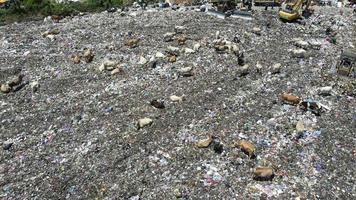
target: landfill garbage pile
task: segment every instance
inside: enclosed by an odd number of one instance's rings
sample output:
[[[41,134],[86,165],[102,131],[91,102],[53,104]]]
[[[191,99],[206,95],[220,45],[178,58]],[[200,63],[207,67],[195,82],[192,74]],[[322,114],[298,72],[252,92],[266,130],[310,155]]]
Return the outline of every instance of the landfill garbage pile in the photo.
[[[183,7],[174,10],[148,7],[145,11],[134,9],[79,15],[54,21],[48,18],[43,21],[10,24],[0,27],[0,145],[0,199],[235,199],[355,199],[354,169],[355,163],[355,87],[355,77],[338,74],[336,69],[341,50],[355,47],[355,17],[348,8],[316,7],[314,14],[303,23],[282,23],[274,11],[254,11],[252,20],[233,18],[222,19]]]

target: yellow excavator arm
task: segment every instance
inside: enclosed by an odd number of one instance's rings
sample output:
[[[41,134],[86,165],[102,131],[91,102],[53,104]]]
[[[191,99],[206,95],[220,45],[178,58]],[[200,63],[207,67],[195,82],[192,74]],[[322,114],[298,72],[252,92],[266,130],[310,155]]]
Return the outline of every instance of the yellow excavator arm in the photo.
[[[280,18],[288,21],[292,21],[297,19],[301,17],[301,14],[303,10],[308,10],[311,2],[311,0],[299,0],[289,1],[287,0],[286,2],[282,3],[281,8],[278,13],[278,14]],[[305,8],[304,9],[301,7],[305,6]]]

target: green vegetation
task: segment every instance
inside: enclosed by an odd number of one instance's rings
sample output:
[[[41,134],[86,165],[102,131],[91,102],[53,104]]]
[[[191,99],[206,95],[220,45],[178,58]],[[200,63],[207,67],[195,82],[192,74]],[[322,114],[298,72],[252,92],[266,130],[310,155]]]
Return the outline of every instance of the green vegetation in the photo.
[[[77,13],[82,12],[95,12],[102,11],[109,8],[114,7],[119,7],[126,6],[132,4],[133,0],[83,0],[79,2],[64,1],[63,3],[57,3],[53,0],[15,0],[10,4],[9,8],[4,8],[0,9],[0,23],[7,23],[15,21],[31,20],[36,19],[40,19],[46,16],[53,15],[57,15],[66,16]]]

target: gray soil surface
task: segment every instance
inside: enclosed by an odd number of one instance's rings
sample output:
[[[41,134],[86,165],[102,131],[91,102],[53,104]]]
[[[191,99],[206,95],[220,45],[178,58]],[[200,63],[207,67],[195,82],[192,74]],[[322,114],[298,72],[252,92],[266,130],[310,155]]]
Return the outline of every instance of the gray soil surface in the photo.
[[[315,9],[315,13],[303,23],[285,23],[280,21],[275,11],[256,11],[252,21],[230,18],[223,20],[199,12],[187,11],[156,10],[90,14],[63,19],[59,23],[38,21],[0,26],[0,83],[4,84],[19,74],[23,74],[22,87],[9,93],[0,93],[0,199],[8,200],[13,199],[355,199],[355,89],[356,83],[354,78],[340,75],[335,70],[342,49],[355,48],[355,17],[350,9],[323,7]],[[285,92],[318,102],[327,107],[319,116],[310,111],[304,111],[301,106],[282,103],[281,96]],[[168,62],[166,58],[155,58],[156,53],[160,52],[167,56],[167,46],[174,46],[180,49],[193,48],[198,42],[201,47],[191,54],[180,51],[175,63]],[[272,167],[275,175],[272,180],[254,180],[253,170],[258,166]],[[217,52],[214,47],[217,38],[229,41],[239,48],[239,53]],[[255,147],[255,158],[250,158],[233,144],[242,139],[250,141]],[[92,49],[95,55],[93,61],[88,63],[82,58],[80,64],[74,64],[70,57],[77,53],[83,54],[86,48]],[[118,62],[121,71],[113,76],[109,70],[99,70],[100,65],[107,59]],[[179,46],[176,40],[165,42],[163,34],[180,29],[175,37],[187,37],[185,44]],[[195,142],[214,135],[214,141],[206,148],[198,148]],[[151,125],[138,129],[136,121],[146,117],[154,120]],[[300,48],[295,45],[296,41],[304,42],[305,53],[295,56],[292,51]],[[149,102],[155,99],[164,101],[165,109],[154,108]],[[154,69],[151,64],[139,64],[140,57],[157,61]],[[136,47],[131,48],[124,43],[133,38],[140,38]],[[192,76],[181,76],[182,67],[192,67]],[[332,86],[329,95],[320,95],[320,87]],[[185,101],[171,102],[170,95],[185,96]],[[243,51],[245,66],[240,66],[237,55]],[[60,32],[43,38],[42,33],[55,29]],[[303,130],[296,130],[297,121],[303,124]],[[331,37],[327,29],[337,34]]]

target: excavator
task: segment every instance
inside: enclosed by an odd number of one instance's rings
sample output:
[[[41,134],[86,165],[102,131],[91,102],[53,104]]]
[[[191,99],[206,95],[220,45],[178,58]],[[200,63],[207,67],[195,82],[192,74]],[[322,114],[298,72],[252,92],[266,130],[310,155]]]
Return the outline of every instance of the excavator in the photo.
[[[310,14],[309,5],[310,7],[311,1],[312,0],[286,0],[286,1],[282,3],[280,10],[278,12],[279,17],[283,20],[288,21],[294,21],[300,18],[301,18],[302,15],[306,14]]]

